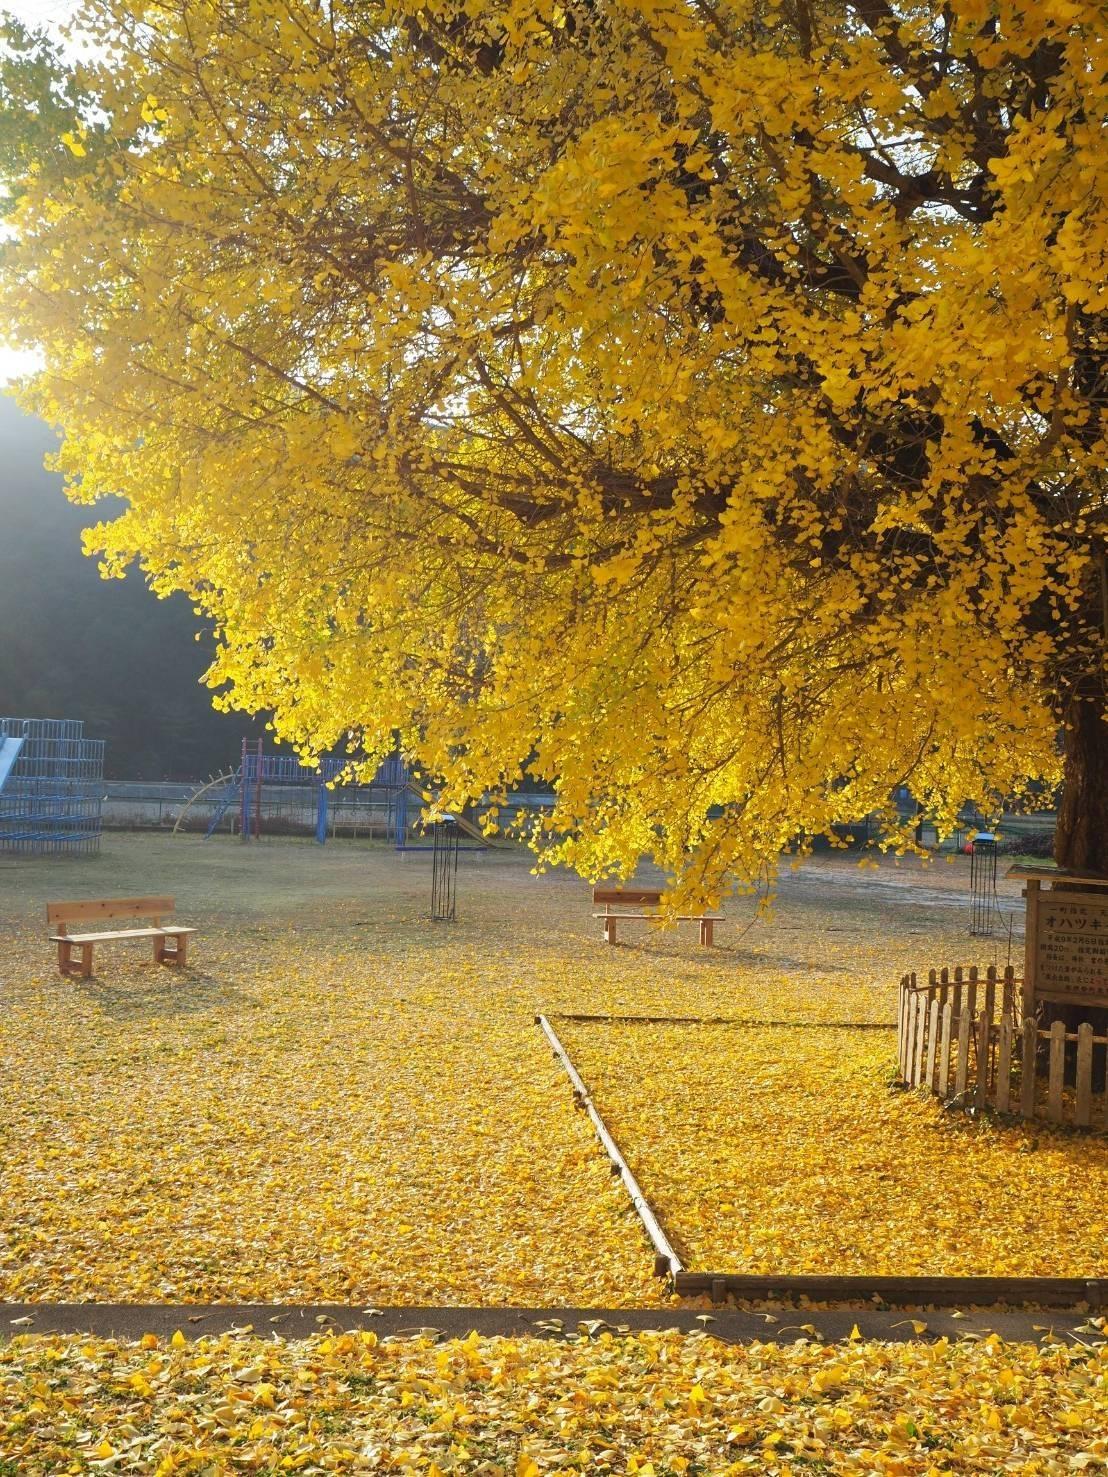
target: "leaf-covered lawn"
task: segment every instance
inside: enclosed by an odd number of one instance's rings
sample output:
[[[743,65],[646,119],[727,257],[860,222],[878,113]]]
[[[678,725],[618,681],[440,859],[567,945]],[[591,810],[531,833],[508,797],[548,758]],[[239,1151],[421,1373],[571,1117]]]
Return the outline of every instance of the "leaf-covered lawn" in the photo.
[[[60,1301],[260,1300],[609,1306],[658,1302],[650,1247],[533,1019],[535,1011],[714,1014],[810,1020],[893,1019],[898,974],[913,963],[970,962],[966,915],[963,872],[940,864],[916,886],[917,871],[863,875],[844,857],[788,880],[775,923],[750,926],[752,903],[735,899],[715,950],[700,950],[690,927],[664,936],[639,927],[615,950],[601,943],[585,884],[567,877],[530,877],[526,859],[499,853],[462,860],[457,925],[428,924],[429,859],[356,846],[108,836],[101,858],[87,862],[5,860],[0,875],[0,1299]],[[838,1241],[884,1260],[876,1226],[919,1248],[933,1243],[916,1201],[901,1203],[874,1179],[837,1182],[835,1135],[897,1146],[901,1158],[947,1148],[927,1203],[969,1235],[980,1214],[962,1179],[980,1173],[983,1137],[943,1127],[918,1103],[883,1092],[893,1033],[868,1035],[857,1081],[804,1080],[799,1094],[766,1087],[747,1058],[749,1035],[665,1036],[608,1026],[587,1035],[586,1078],[596,1084],[632,1159],[676,1231],[712,1264],[730,1245],[740,1266],[755,1246],[762,1265],[827,1265]],[[1071,1213],[1099,1152],[1068,1141],[1034,1155],[1004,1155],[1020,1203],[996,1236],[999,1259],[1056,1271],[1104,1241],[1103,1177],[1088,1180],[1088,1214]],[[100,950],[96,978],[86,983],[57,975],[42,912],[47,898],[129,895],[154,890],[175,893],[182,921],[201,926],[187,973],[153,967],[142,944]],[[1036,1242],[1023,1240],[1024,1222],[1047,1225]],[[823,1158],[831,1179],[801,1173]]]
[[[368,1332],[290,1342],[240,1335],[188,1344],[179,1336],[125,1344],[88,1338],[21,1338],[0,1349],[0,1471],[26,1477],[65,1472],[173,1474],[376,1472],[532,1477],[548,1473],[625,1473],[643,1477],[696,1477],[700,1474],[804,1472],[927,1474],[1012,1471],[1032,1475],[1103,1469],[1108,1455],[1108,1357],[1104,1347],[1006,1345],[993,1336],[980,1342],[891,1345],[867,1343],[730,1346],[703,1335],[651,1334],[561,1342],[469,1338],[434,1346],[425,1341],[378,1341]]]
[[[559,1034],[664,1224],[697,1270],[767,1273],[1101,1276],[1108,1236],[1108,1140],[1047,1132],[1043,1126],[976,1124],[914,1095],[890,1091],[894,1032],[810,1029],[557,1023]]]

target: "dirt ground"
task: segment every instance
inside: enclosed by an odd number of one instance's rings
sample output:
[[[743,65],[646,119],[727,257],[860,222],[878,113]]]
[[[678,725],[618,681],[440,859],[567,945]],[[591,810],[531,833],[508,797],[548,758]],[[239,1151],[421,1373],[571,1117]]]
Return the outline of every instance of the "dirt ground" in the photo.
[[[533,1021],[536,1012],[703,1015],[798,1021],[893,1021],[898,976],[911,967],[1019,961],[1023,941],[1000,923],[993,940],[969,939],[968,860],[859,869],[855,858],[833,854],[784,873],[773,917],[759,920],[752,898],[733,898],[713,950],[699,949],[691,926],[663,934],[639,926],[615,949],[602,944],[586,884],[565,875],[531,876],[529,858],[508,849],[462,855],[456,924],[429,922],[430,858],[357,843],[239,842],[109,834],[99,859],[0,859],[0,1150],[5,1170],[0,1216],[0,1297],[15,1300],[322,1300],[409,1303],[650,1305],[663,1297],[643,1234]],[[199,926],[192,970],[158,969],[142,944],[105,946],[90,982],[59,977],[43,916],[48,898],[173,893],[181,921]],[[648,1075],[664,1085],[675,1132],[698,1115],[696,1078],[674,1054],[613,1037],[606,1091],[634,1161],[636,1132],[611,1088]],[[1014,922],[1019,885],[1000,883],[999,913]],[[923,1106],[901,1098],[897,1111],[917,1115]],[[854,1260],[865,1260],[863,1217]]]

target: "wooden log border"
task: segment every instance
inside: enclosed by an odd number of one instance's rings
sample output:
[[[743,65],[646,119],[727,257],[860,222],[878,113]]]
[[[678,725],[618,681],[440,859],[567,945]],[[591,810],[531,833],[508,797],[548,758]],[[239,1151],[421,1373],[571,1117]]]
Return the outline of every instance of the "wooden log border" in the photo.
[[[947,1276],[890,1276],[756,1275],[699,1273],[686,1270],[673,1277],[674,1292],[681,1296],[710,1296],[719,1303],[728,1295],[747,1300],[800,1299],[831,1303],[880,1301],[897,1305],[957,1307],[1007,1305],[1026,1305],[1075,1311],[1086,1308],[1095,1313],[1108,1303],[1108,1284],[1099,1279]]]
[[[614,1171],[619,1174],[655,1251],[654,1274],[667,1277],[677,1296],[709,1296],[717,1306],[730,1296],[740,1300],[792,1302],[803,1299],[834,1304],[882,1302],[909,1307],[981,1307],[1009,1305],[1096,1312],[1108,1307],[1108,1281],[1097,1277],[995,1277],[944,1275],[890,1275],[756,1274],[700,1272],[687,1269],[674,1249],[547,1016],[539,1014],[534,1017],[573,1085],[575,1099],[588,1113]],[[580,1015],[565,1013],[554,1018],[578,1022],[709,1025],[724,1024],[772,1027],[781,1024],[819,1029],[820,1023],[721,1020],[717,1018]],[[897,1029],[896,1022],[885,1026],[867,1022],[863,1028]],[[840,1021],[835,1028],[858,1029]]]
[[[666,1235],[659,1221],[597,1109],[585,1084],[547,1018],[540,1013],[535,1018],[574,1087],[575,1098],[587,1112],[615,1172],[619,1174],[633,1206],[655,1250],[654,1274],[673,1279],[684,1271],[684,1265]]]
[[[536,1019],[559,1020],[582,1024],[679,1025],[758,1027],[769,1029],[841,1030],[864,1031],[894,1031],[898,1029],[896,1022],[809,1021],[719,1017],[576,1013],[572,1012],[552,1012]]]

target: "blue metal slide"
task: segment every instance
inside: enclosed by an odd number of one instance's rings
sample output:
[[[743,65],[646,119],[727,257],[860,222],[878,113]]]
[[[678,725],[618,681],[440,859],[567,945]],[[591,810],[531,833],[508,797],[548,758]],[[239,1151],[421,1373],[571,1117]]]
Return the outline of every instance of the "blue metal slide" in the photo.
[[[24,742],[24,736],[17,737],[0,737],[0,792],[2,792],[22,749]]]

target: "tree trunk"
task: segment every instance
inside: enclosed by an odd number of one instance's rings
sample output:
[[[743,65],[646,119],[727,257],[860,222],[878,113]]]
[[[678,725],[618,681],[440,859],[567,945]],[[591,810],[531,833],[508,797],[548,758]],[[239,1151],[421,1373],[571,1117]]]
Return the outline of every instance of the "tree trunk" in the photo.
[[[1101,714],[1103,698],[1077,695],[1071,702],[1067,713],[1064,741],[1064,777],[1054,842],[1054,854],[1058,867],[1108,874],[1108,723]]]

